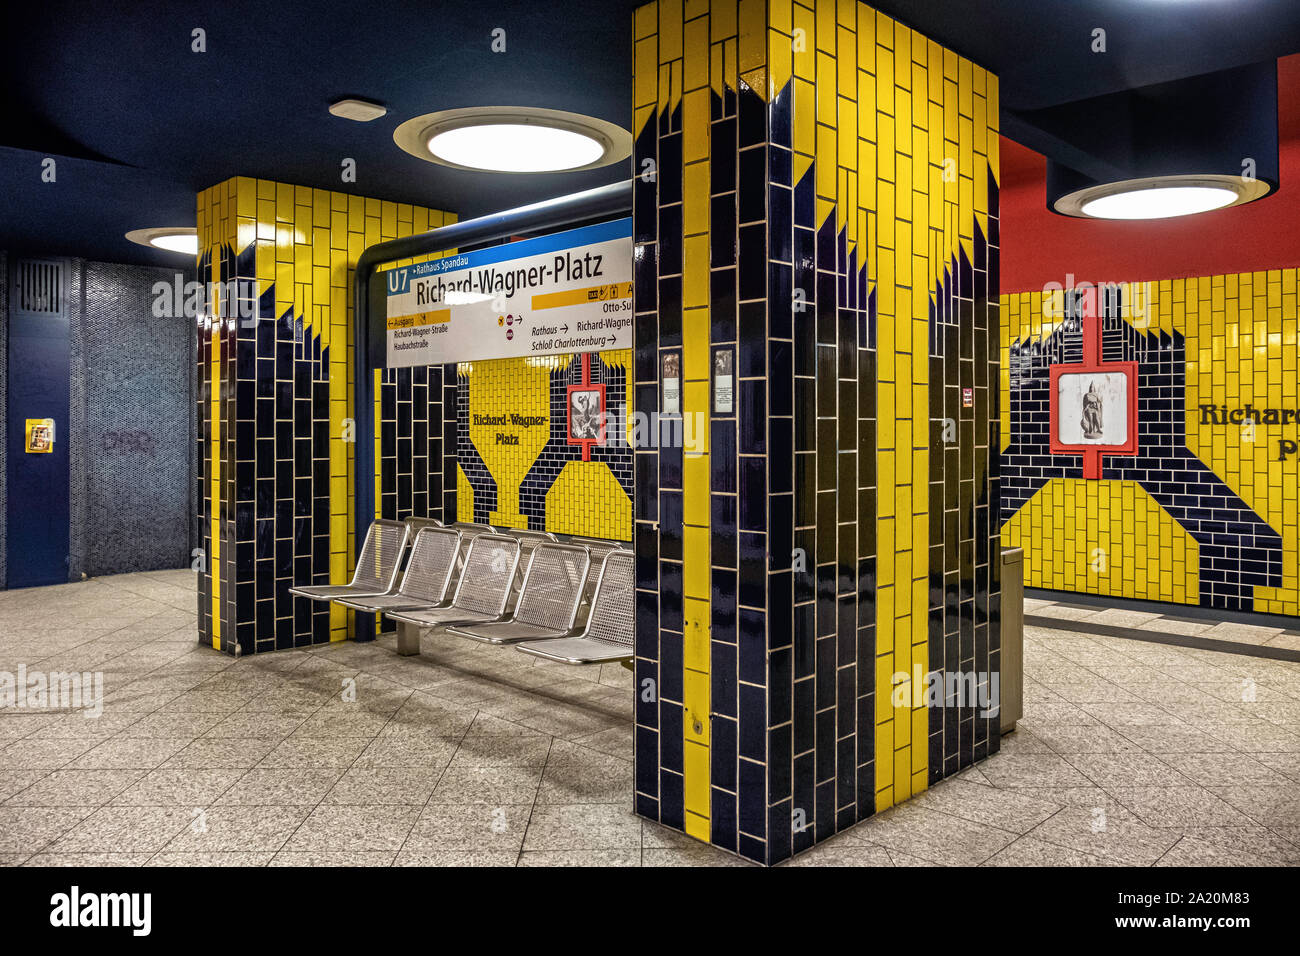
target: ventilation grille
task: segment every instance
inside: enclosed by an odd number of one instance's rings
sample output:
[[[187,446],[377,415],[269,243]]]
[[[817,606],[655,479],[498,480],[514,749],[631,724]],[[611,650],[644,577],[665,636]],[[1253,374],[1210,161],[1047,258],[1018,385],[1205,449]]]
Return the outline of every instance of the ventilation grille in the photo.
[[[60,316],[64,314],[66,297],[65,264],[61,261],[37,260],[20,260],[15,264],[14,281],[10,305],[14,311],[30,314]]]

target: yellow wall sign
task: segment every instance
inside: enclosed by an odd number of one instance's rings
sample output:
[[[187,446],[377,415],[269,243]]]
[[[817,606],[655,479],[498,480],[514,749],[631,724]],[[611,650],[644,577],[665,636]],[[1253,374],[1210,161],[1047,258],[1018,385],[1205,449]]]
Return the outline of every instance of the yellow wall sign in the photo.
[[[27,453],[52,453],[55,437],[55,426],[54,419],[26,419],[26,441],[25,448]]]

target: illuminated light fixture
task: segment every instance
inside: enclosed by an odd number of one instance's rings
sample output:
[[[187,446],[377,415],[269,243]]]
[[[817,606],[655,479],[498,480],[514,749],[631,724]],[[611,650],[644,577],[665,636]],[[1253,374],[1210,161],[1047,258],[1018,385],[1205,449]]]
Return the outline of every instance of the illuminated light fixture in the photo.
[[[1034,129],[1050,138],[1046,175],[1046,207],[1060,215],[1103,220],[1159,220],[1227,209],[1265,198],[1280,187],[1277,65],[1271,61],[1117,92],[1032,112]]]
[[[1169,175],[1088,186],[1057,198],[1053,207],[1057,213],[1076,217],[1113,220],[1144,220],[1165,219],[1197,214],[1251,202],[1268,194],[1271,188],[1267,182],[1224,174],[1202,174],[1198,175]]]
[[[155,227],[133,230],[125,234],[125,238],[132,242],[152,248],[194,256],[197,256],[199,243],[196,229],[192,227]]]
[[[384,116],[388,112],[387,108],[371,101],[353,98],[348,98],[337,101],[329,106],[329,112],[334,116],[358,122],[369,122]]]
[[[632,138],[628,131],[612,123],[579,114],[547,109],[519,107],[483,107],[443,111],[416,117],[401,124],[393,134],[398,147],[420,159],[459,169],[511,173],[531,173],[587,170],[609,165],[631,156]]]

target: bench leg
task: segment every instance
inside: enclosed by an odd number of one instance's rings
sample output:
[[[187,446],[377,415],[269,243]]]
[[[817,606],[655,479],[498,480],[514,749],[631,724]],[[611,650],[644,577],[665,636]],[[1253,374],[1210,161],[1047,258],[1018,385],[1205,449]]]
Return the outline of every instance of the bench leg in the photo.
[[[417,625],[405,622],[398,622],[397,633],[397,654],[404,656],[418,655],[420,648],[420,629]]]

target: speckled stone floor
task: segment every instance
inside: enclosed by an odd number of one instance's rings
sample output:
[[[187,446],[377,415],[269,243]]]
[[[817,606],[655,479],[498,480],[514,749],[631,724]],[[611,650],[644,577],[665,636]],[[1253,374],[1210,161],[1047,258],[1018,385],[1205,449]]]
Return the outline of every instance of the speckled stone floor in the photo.
[[[7,864],[294,865],[743,865],[743,861],[632,815],[631,675],[619,667],[569,668],[448,636],[426,638],[419,658],[397,657],[391,639],[234,659],[195,644],[193,575],[186,570],[114,576],[51,588],[0,592],[0,672],[98,671],[104,674],[103,715],[0,708],[0,862]],[[796,858],[794,865],[1189,865],[1293,865],[1300,861],[1300,664],[1033,627],[1025,638],[1025,717],[996,756]]]

